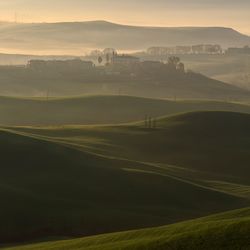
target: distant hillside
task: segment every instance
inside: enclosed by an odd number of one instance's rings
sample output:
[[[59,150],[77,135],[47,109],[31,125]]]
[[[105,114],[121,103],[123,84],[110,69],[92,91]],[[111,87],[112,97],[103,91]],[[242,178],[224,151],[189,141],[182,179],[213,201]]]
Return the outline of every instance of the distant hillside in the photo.
[[[1,171],[0,182],[1,211],[0,216],[0,244],[9,242],[35,240],[50,237],[68,237],[88,235],[161,225],[222,211],[245,206],[248,202],[244,199],[223,193],[157,172],[151,167],[142,163],[112,158],[107,158],[73,149],[73,145],[65,147],[53,138],[42,140],[37,136],[32,135],[26,136],[1,129],[0,134]],[[98,145],[101,141],[95,141]]]
[[[102,69],[97,69],[88,72],[70,73],[65,72],[59,73],[46,71],[41,73],[28,70],[22,67],[0,67],[0,94],[6,96],[35,96],[42,97],[88,95],[128,95],[152,98],[187,99],[206,99],[226,101],[250,101],[250,91],[206,77],[203,75],[191,72],[183,74],[168,74],[164,71],[164,76],[154,74],[152,79],[139,75],[134,78],[129,75],[102,75]]]
[[[191,70],[195,72],[198,72],[211,78],[221,81],[250,90],[250,79],[248,76],[248,68],[247,64],[250,59],[250,55],[243,54],[227,55],[229,54],[221,55],[195,55],[180,55],[182,61],[185,65],[186,68]],[[164,57],[160,56],[156,57],[145,54],[139,53],[134,54],[138,56],[143,60],[167,60],[167,56]]]
[[[103,235],[92,237],[43,243],[4,249],[7,250],[59,250],[63,249],[74,250],[133,250],[137,249],[144,250],[177,250],[181,249],[190,250],[198,249],[207,250],[232,250],[241,249],[248,250],[250,245],[249,230],[250,232],[250,208],[233,211],[227,213],[215,215],[208,217],[180,223],[158,228],[153,228],[135,231]]]
[[[224,47],[233,46],[241,46],[250,44],[250,38],[230,28],[218,27],[181,27],[177,28],[161,27],[144,27],[120,25],[103,21],[94,21],[90,22],[48,23],[33,23],[27,24],[5,23],[1,23],[0,28],[0,38],[1,48],[9,51],[42,52],[49,52],[53,51],[59,53],[73,53],[83,53],[85,49],[97,48],[114,47],[121,50],[133,50],[144,49],[151,46],[164,46],[194,44],[207,43],[220,44]]]
[[[39,99],[0,97],[0,124],[7,126],[38,126],[67,125],[71,124],[78,125],[123,123],[143,120],[146,115],[154,117],[164,116],[182,112],[199,111],[230,111],[246,113],[250,113],[250,106],[233,103],[210,101],[172,101],[168,100],[144,98],[129,96],[82,96],[84,97],[66,98],[56,98],[47,100],[43,98]]]

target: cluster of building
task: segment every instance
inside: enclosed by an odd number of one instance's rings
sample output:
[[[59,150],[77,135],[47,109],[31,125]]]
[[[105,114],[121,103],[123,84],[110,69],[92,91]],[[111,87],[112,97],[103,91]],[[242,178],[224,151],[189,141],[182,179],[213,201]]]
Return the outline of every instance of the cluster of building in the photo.
[[[98,58],[98,62],[99,64],[108,65],[117,65],[121,64],[125,65],[139,63],[140,61],[140,59],[134,56],[129,55],[125,54],[118,54],[118,53],[115,49],[111,48],[107,48],[103,50],[95,50],[91,52],[89,56],[93,58]]]
[[[76,71],[89,70],[94,68],[95,64],[91,61],[86,61],[79,59],[74,59],[72,60],[30,60],[27,65],[27,69],[32,69],[38,71],[45,70],[66,71]],[[115,54],[111,56],[107,59],[109,60],[105,61],[104,65],[109,66],[132,66],[136,64],[140,63],[140,59],[136,57],[128,55],[121,55]]]
[[[181,63],[180,58],[173,56],[169,56],[169,59],[167,63],[165,63],[158,61],[144,61],[137,57],[131,55],[123,54],[118,54],[116,50],[111,48],[107,48],[102,51],[93,51],[91,55],[94,56],[93,61],[84,61],[79,58],[68,60],[30,60],[27,65],[26,68],[36,71],[63,72],[78,72],[87,71],[95,68],[99,70],[104,70],[108,74],[114,74],[114,72],[133,72],[137,70],[144,70],[145,72],[149,72],[157,70],[163,70],[164,72],[166,66],[169,66],[169,68],[175,69],[178,71],[185,72],[185,68],[183,63]],[[94,65],[94,61],[96,61]]]
[[[215,45],[204,44],[200,45],[186,46],[164,47],[152,47],[147,50],[147,54],[153,56],[165,56],[191,54],[221,54],[223,53],[230,55],[234,55],[241,54],[245,55],[250,54],[250,47],[246,46],[241,48],[229,48],[224,52],[223,51],[220,45]],[[139,63],[148,68],[158,68],[162,63],[158,61],[141,61],[140,58],[130,55],[122,54],[118,54],[116,50],[112,48],[107,48],[103,50],[95,50],[91,52],[90,57],[98,58],[97,62],[101,67],[101,65],[110,66],[132,67]],[[27,65],[27,68],[37,70],[43,70],[68,71],[76,71],[89,70],[94,68],[95,64],[91,61],[85,61],[77,58],[70,60],[30,60]],[[177,67],[181,67],[182,70],[184,65],[178,63]]]
[[[79,71],[92,69],[94,66],[93,62],[91,61],[84,61],[80,59],[74,59],[70,60],[30,60],[27,65],[27,68],[35,70],[48,70],[65,71]]]
[[[102,50],[94,50],[90,52],[89,56],[92,57],[106,56],[107,55],[117,54],[117,51],[113,48],[106,48]]]
[[[168,55],[185,54],[222,54],[223,52],[222,47],[219,45],[205,44],[201,44],[199,45],[185,46],[165,47],[152,47],[148,48],[147,53],[148,54],[152,56],[164,56]]]
[[[140,59],[137,57],[129,55],[121,54],[123,55],[114,54],[116,55],[112,56],[111,60],[111,64],[116,65],[128,65],[140,63]]]

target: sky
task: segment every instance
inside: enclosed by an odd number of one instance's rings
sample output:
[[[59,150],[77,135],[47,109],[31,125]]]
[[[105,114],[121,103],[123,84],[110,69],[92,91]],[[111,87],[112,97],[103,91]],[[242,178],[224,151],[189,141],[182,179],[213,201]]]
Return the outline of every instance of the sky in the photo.
[[[37,22],[50,22],[73,21],[105,20],[118,23],[125,24],[147,26],[217,26],[231,27],[243,33],[250,35],[250,0],[158,0],[68,0],[0,0],[0,21]]]

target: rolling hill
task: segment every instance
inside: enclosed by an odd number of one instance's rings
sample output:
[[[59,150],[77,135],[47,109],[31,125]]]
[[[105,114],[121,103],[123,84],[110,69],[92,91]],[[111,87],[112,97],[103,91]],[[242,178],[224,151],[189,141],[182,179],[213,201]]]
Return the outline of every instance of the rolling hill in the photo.
[[[226,102],[206,101],[176,101],[157,99],[142,98],[130,96],[114,96],[87,96],[71,98],[52,98],[48,100],[45,98],[22,98],[0,97],[0,124],[6,126],[40,126],[63,125],[67,125],[71,124],[78,125],[123,123],[143,120],[146,115],[156,117],[170,115],[177,113],[206,110],[221,111],[230,111],[235,112],[250,113],[250,106],[239,104]]]
[[[219,100],[250,101],[250,91],[222,82],[209,78],[203,75],[192,72],[187,72],[184,74],[155,74],[153,78],[144,76],[132,77],[128,74],[122,75],[111,75],[104,73],[102,68],[95,68],[95,70],[87,72],[69,73],[57,73],[53,71],[46,70],[45,72],[31,71],[24,67],[10,66],[2,66],[0,69],[0,94],[6,96],[19,96],[24,97],[29,96],[34,97],[58,97],[86,95],[115,95],[119,94],[137,96],[151,98],[191,99],[206,99]]]
[[[145,128],[144,123],[139,123],[115,126],[72,126],[49,128],[13,128],[18,132],[37,135],[43,138],[52,139],[64,144],[91,152],[107,156],[143,162],[150,166],[151,171],[162,173],[180,178],[203,186],[234,195],[250,199],[250,185],[249,178],[250,170],[249,166],[250,160],[249,152],[250,146],[250,115],[241,113],[204,111],[200,112],[186,113],[163,118],[156,119],[156,128]]]
[[[146,250],[175,250],[179,249],[192,250],[196,249],[211,250],[220,250],[225,249],[230,250],[241,249],[246,250],[250,249],[250,239],[249,235],[250,227],[250,208],[245,208],[247,209],[238,210],[190,221],[180,223],[158,228],[153,228],[135,231],[103,235],[93,237],[76,239],[63,241],[57,241],[10,248],[3,248],[6,250],[58,250],[64,249],[77,250],[133,250],[137,249]]]
[[[91,147],[85,149],[74,143],[59,142],[59,140],[32,134],[28,135],[21,131],[14,132],[3,128],[0,132],[1,171],[0,182],[1,211],[0,216],[0,243],[9,243],[53,237],[57,238],[90,235],[101,233],[162,225],[210,214],[216,212],[228,210],[245,206],[250,203],[248,199],[220,191],[183,179],[162,171],[149,164],[128,160],[88,153]],[[91,143],[103,143],[91,139]]]
[[[140,50],[152,46],[165,46],[209,43],[216,44],[220,44],[224,47],[233,46],[243,46],[249,44],[250,40],[249,36],[244,35],[230,28],[220,27],[181,27],[177,28],[169,27],[143,27],[122,25],[103,21],[92,21],[92,22],[46,23],[0,23],[0,29],[1,35],[0,40],[2,49],[14,52],[23,51],[26,53],[57,53],[73,53],[78,54],[89,49],[96,48],[114,47],[121,50]]]

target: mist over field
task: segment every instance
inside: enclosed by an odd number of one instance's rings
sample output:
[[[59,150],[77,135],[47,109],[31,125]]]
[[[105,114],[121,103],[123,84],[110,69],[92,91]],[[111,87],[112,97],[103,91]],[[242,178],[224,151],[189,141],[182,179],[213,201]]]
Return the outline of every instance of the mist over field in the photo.
[[[209,44],[220,44],[224,49],[233,46],[244,46],[250,43],[250,37],[228,27],[183,27],[175,28],[171,27],[167,28],[161,27],[145,27],[121,25],[104,21],[76,22],[52,23],[33,23],[29,24],[21,23],[0,23],[1,39],[0,49],[9,53],[44,54],[64,54],[83,55],[96,48],[100,48],[113,47],[121,51],[133,51],[144,50],[151,46],[174,46],[178,45]]]
[[[250,39],[249,0],[214,0],[154,0],[135,1],[105,0],[56,0],[52,1],[14,0],[0,0],[0,223],[0,250],[169,250],[229,250],[250,249]]]

